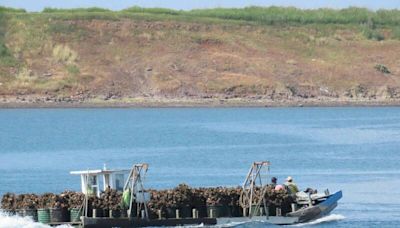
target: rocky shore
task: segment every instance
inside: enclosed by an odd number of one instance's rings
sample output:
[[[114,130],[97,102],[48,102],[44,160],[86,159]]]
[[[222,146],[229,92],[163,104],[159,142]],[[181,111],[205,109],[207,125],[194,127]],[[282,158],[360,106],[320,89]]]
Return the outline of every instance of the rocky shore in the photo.
[[[103,108],[107,107],[111,108],[148,107],[321,107],[344,106],[400,106],[400,98],[349,98],[327,97],[302,98],[298,97],[283,99],[272,99],[264,96],[248,97],[221,97],[199,98],[192,98],[144,97],[113,97],[109,98],[101,97],[69,96],[67,97],[51,96],[23,95],[25,96],[6,96],[0,97],[0,108]]]

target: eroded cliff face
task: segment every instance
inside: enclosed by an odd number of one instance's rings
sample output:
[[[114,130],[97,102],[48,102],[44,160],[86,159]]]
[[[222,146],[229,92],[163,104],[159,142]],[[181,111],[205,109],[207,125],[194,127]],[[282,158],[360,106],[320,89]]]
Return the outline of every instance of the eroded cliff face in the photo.
[[[71,20],[40,16],[14,16],[10,15],[2,19],[2,55],[0,67],[0,101],[45,102],[61,101],[68,102],[95,100],[125,100],[142,98],[183,99],[241,99],[279,101],[298,101],[310,99],[346,101],[369,100],[384,101],[400,99],[400,41],[396,40],[373,41],[365,39],[356,27],[339,25],[272,26],[226,22],[222,21],[209,23],[177,20],[153,20],[135,19],[101,20],[77,19]],[[391,72],[385,72],[376,66],[380,64],[384,66]]]

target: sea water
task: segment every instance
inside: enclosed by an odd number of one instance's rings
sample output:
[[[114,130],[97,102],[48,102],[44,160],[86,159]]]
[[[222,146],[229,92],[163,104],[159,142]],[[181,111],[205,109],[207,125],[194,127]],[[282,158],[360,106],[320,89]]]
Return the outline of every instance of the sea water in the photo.
[[[150,188],[170,188],[184,182],[192,186],[241,186],[252,161],[271,160],[271,175],[276,176],[279,182],[283,182],[286,176],[292,176],[300,188],[314,187],[322,191],[327,188],[332,192],[343,190],[343,197],[330,216],[305,224],[306,226],[337,227],[357,226],[362,227],[400,227],[400,107],[368,108],[348,108],[149,108],[125,109],[0,109],[0,196],[6,192],[27,193],[61,192],[66,189],[80,190],[80,177],[68,174],[73,170],[100,169],[105,163],[108,168],[129,168],[135,163],[145,162],[151,164],[144,184]],[[268,224],[253,223],[249,224],[235,224],[239,227],[262,227]],[[2,214],[0,218],[0,225],[8,219],[23,222],[20,218],[11,218]]]

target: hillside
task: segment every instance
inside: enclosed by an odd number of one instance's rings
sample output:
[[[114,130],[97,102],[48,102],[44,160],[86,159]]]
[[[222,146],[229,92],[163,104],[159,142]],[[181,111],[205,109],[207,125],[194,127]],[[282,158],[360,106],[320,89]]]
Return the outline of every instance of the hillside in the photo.
[[[86,105],[210,105],[288,105],[309,104],[313,105],[360,104],[400,104],[400,11],[394,10],[372,12],[364,9],[351,8],[342,10],[303,10],[273,7],[267,8],[253,7],[242,9],[219,9],[184,11],[177,11],[165,9],[145,9],[135,7],[116,12],[98,8],[65,10],[47,9],[39,13],[28,13],[22,10],[0,8],[0,106],[81,104]]]

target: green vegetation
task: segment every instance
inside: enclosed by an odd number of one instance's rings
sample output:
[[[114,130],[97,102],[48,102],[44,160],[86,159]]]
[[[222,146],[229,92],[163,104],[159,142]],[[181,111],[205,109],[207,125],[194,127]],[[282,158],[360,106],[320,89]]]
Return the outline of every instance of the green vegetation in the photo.
[[[392,32],[392,38],[395,39],[400,40],[400,28],[399,27],[395,27]]]
[[[193,10],[188,12],[189,14],[197,16],[208,17],[214,17],[228,19],[252,21],[269,24],[295,23],[300,24],[320,23],[323,24],[363,24],[372,21],[377,24],[384,25],[400,25],[400,10],[385,10],[373,11],[363,8],[350,7],[350,8],[338,10],[332,9],[322,9],[304,10],[291,7],[247,7],[242,9],[233,8],[229,9],[224,8]]]
[[[309,24],[313,23],[320,24],[365,24],[372,22],[377,25],[384,25],[389,26],[400,25],[400,10],[383,10],[373,11],[363,8],[352,7],[338,10],[325,8],[317,9],[300,9],[292,7],[262,7],[228,8],[200,9],[187,11],[162,8],[143,8],[135,6],[119,11],[112,11],[108,9],[95,7],[87,8],[61,9],[55,8],[45,8],[41,13],[51,13],[60,14],[67,13],[71,14],[88,13],[97,13],[97,16],[126,16],[133,13],[146,14],[153,14],[170,15],[192,17],[202,17],[249,21],[267,24],[284,24],[288,23],[295,24]],[[17,9],[0,7],[0,12],[15,13],[22,13],[27,12],[23,9]]]
[[[26,10],[24,9],[19,9],[6,7],[0,6],[0,13],[26,13]]]
[[[400,24],[400,10],[384,10],[372,11],[365,8],[360,8],[352,7],[340,10],[323,8],[321,9],[309,9],[305,10],[292,7],[261,7],[231,8],[200,9],[187,11],[162,8],[143,8],[135,6],[119,11],[112,11],[108,9],[95,7],[87,8],[61,9],[55,8],[45,8],[42,12],[45,16],[57,19],[83,19],[90,20],[94,19],[113,20],[118,20],[122,18],[143,17],[150,16],[157,20],[174,19],[183,19],[189,21],[196,21],[196,19],[218,19],[226,21],[239,21],[270,25],[294,25],[317,24],[340,24],[344,25],[349,24],[360,26],[363,35],[368,39],[379,41],[385,39],[384,35],[378,29],[382,27],[388,27],[393,30],[392,34],[392,38],[398,39],[400,32],[397,31]],[[66,33],[77,28],[72,25],[66,25],[62,26],[54,25],[50,25],[49,30],[55,32]],[[0,12],[13,13],[22,13],[26,12],[25,10],[0,7]]]
[[[186,13],[188,12],[183,11],[179,11],[171,9],[163,8],[143,8],[135,6],[133,7],[132,7],[122,10],[122,12],[137,13],[143,13],[158,14],[162,14],[177,15],[181,15]]]
[[[0,7],[0,66],[13,66],[17,65],[17,62],[11,52],[8,48],[4,42],[4,37],[6,33],[6,16],[3,12],[3,11],[14,12],[13,9],[8,8]],[[1,75],[3,73],[1,72],[0,72]]]
[[[77,60],[78,56],[78,54],[73,50],[67,46],[63,45],[58,45],[54,47],[53,52],[53,57],[57,62],[64,63],[73,63]]]
[[[90,13],[91,12],[111,12],[111,10],[103,8],[95,7],[91,7],[89,8],[79,8],[67,9],[51,8],[47,8],[43,9],[42,13],[71,13],[86,12]]]
[[[77,30],[77,26],[73,24],[55,23],[51,23],[48,28],[48,31],[54,33],[62,33],[69,34],[75,32]]]
[[[389,74],[391,73],[390,71],[385,65],[381,64],[376,64],[374,68],[378,71],[385,74]]]
[[[72,75],[78,75],[80,72],[79,68],[75,65],[71,64],[70,64],[66,66],[67,68],[68,73]]]
[[[137,13],[156,14],[177,15],[197,17],[206,17],[233,20],[253,21],[258,23],[273,24],[291,23],[300,24],[320,23],[323,24],[364,24],[371,21],[376,24],[381,25],[400,25],[400,10],[385,10],[371,11],[365,8],[360,8],[352,7],[345,9],[338,10],[332,9],[322,9],[304,10],[291,7],[257,7],[235,8],[226,8],[202,9],[187,11],[159,8],[151,8],[132,7],[119,11],[115,11],[112,13]],[[99,8],[56,9],[52,8],[47,8],[42,11],[45,13],[74,13],[85,12],[89,13],[94,12],[111,12],[110,10]]]
[[[385,39],[384,35],[382,34],[378,31],[374,29],[366,28],[363,31],[363,35],[368,39],[373,40],[380,41]]]
[[[9,50],[5,45],[6,44],[0,43],[0,65],[9,66],[13,66],[17,65],[17,61],[16,60],[12,55]]]

